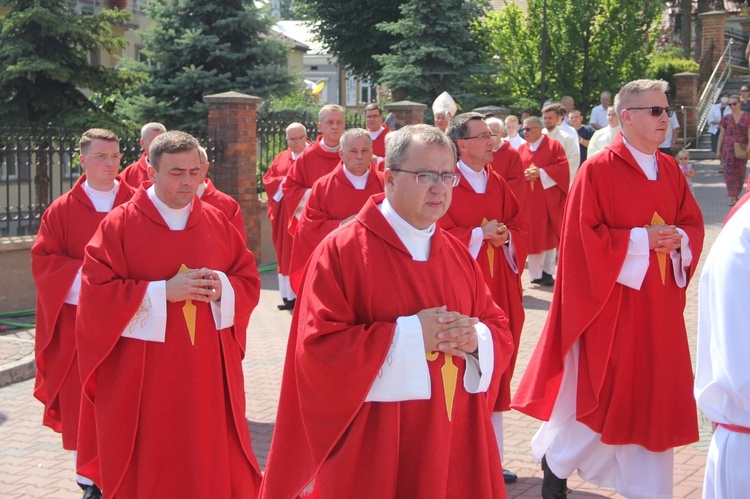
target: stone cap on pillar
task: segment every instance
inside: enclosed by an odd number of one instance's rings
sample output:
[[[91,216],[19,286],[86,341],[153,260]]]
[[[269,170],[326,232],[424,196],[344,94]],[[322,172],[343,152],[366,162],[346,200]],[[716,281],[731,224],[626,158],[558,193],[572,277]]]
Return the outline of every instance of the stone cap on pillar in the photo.
[[[209,104],[227,104],[236,103],[255,104],[256,106],[262,103],[262,98],[255,96],[249,95],[234,91],[229,91],[221,93],[203,96],[203,101]]]
[[[727,17],[729,16],[728,12],[724,11],[708,11],[710,12],[706,12],[698,14],[698,17],[705,18],[705,17],[709,17],[720,16]]]
[[[386,105],[385,107],[387,111],[406,110],[423,110],[427,108],[427,105],[415,102],[409,101],[398,101]]]
[[[672,76],[676,77],[698,77],[700,76],[699,73],[689,72],[684,72],[680,73],[677,73]]]

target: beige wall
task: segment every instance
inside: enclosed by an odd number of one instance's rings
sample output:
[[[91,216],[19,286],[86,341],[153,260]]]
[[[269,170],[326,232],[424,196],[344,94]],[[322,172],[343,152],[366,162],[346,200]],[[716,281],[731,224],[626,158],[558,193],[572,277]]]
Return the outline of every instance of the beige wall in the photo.
[[[15,311],[35,308],[36,291],[31,274],[30,259],[30,250],[34,240],[33,236],[21,238],[0,238],[0,311],[5,312]]]

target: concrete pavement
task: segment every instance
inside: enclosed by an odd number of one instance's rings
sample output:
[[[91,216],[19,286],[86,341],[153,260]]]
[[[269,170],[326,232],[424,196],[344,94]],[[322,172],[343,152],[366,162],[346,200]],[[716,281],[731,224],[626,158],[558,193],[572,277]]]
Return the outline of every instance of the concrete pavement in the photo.
[[[0,498],[44,497],[49,498],[80,498],[81,494],[73,479],[72,453],[62,450],[60,436],[41,425],[42,407],[33,397],[33,330],[0,333]],[[247,356],[244,362],[247,402],[247,418],[259,463],[264,467],[275,419],[281,376],[291,314],[277,310],[276,305],[280,302],[275,272],[264,272],[260,302],[251,320],[248,335]],[[519,473],[519,482],[508,486],[508,496],[512,498],[539,497],[542,473],[530,456],[529,442],[540,422],[513,411],[505,416],[505,467]],[[706,241],[701,261],[707,254],[729,209],[722,176],[718,172],[718,161],[706,161],[697,164],[696,195],[704,214],[706,225]],[[675,456],[674,495],[680,498],[700,498],[707,449],[710,438],[709,426],[703,422],[702,438],[699,443],[677,449]],[[552,294],[549,288],[530,285],[526,273],[524,277],[526,320],[517,366],[516,383],[527,364],[545,320]],[[685,314],[692,353],[695,354],[695,335],[697,320],[697,279],[690,284]],[[598,488],[584,483],[575,474],[568,482],[573,491],[572,498],[619,497],[613,490]]]

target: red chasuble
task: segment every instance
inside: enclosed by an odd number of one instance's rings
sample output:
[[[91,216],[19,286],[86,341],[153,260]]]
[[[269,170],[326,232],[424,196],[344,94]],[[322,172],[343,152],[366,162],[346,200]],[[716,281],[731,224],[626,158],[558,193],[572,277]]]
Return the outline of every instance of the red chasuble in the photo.
[[[233,198],[223,192],[218,190],[210,179],[206,179],[206,189],[201,197],[201,201],[219,209],[226,216],[229,221],[238,231],[246,243],[246,232],[241,210],[239,203]]]
[[[82,421],[95,421],[96,442],[89,441],[79,449],[79,473],[94,479],[108,498],[156,497],[164,494],[182,498],[230,497],[235,498],[255,498],[259,487],[260,471],[253,453],[245,415],[245,400],[242,367],[249,316],[259,299],[260,283],[254,258],[237,232],[222,213],[195,197],[185,230],[172,232],[141,187],[130,202],[115,209],[106,217],[86,250],[76,334],[86,404],[82,404]],[[192,345],[183,310],[185,302],[167,303],[167,325],[165,343],[122,337],[123,332],[136,324],[145,310],[140,308],[148,282],[171,279],[183,264],[192,269],[205,267],[226,273],[235,292],[235,326],[217,331],[209,303],[196,302],[195,341]]]
[[[601,434],[602,442],[611,445],[638,444],[655,453],[698,440],[696,407],[693,395],[693,376],[684,321],[685,290],[675,283],[671,259],[666,259],[665,284],[662,280],[657,253],[651,251],[648,270],[640,291],[615,282],[627,255],[631,228],[650,225],[655,212],[668,224],[675,225],[688,235],[693,258],[689,276],[693,273],[700,257],[704,233],[701,213],[675,160],[657,151],[658,180],[649,181],[618,135],[602,153],[587,160],[577,174],[566,207],[559,258],[558,276],[548,319],[511,406],[538,419],[548,420],[558,393],[563,373],[563,359],[576,342],[580,340],[580,357],[578,369],[577,420]]]
[[[332,171],[341,160],[338,152],[331,153],[326,151],[321,147],[322,136],[321,134],[312,146],[308,147],[293,163],[287,175],[287,179],[281,187],[284,194],[285,205],[289,219],[289,230],[294,235],[296,231],[297,219],[294,214],[307,189],[311,189],[315,181]]]
[[[146,159],[148,154],[144,151],[138,161],[131,164],[122,171],[120,175],[124,181],[135,189],[139,188],[142,182],[146,181],[150,181],[147,170],[148,165]]]
[[[504,179],[515,196],[518,200],[522,210],[525,210],[525,206],[527,189],[527,184],[524,173],[524,166],[517,151],[505,139],[499,149],[493,152],[493,160],[491,164],[492,169]]]
[[[448,212],[440,219],[439,224],[468,247],[473,229],[482,225],[484,221],[495,219],[508,227],[515,250],[515,264],[519,273],[514,272],[507,260],[502,247],[496,247],[484,241],[481,246],[476,260],[482,270],[484,278],[495,302],[507,314],[514,341],[514,352],[507,370],[503,374],[500,383],[500,392],[493,411],[508,411],[510,404],[510,384],[513,373],[525,316],[523,305],[521,278],[526,258],[527,225],[517,200],[504,180],[497,174],[492,172],[489,167],[485,167],[488,175],[487,188],[485,194],[478,194],[463,176],[458,186],[453,190],[453,198]]]
[[[289,218],[286,208],[287,201],[284,197],[278,202],[273,199],[280,187],[294,161],[290,149],[286,149],[275,158],[262,179],[267,195],[267,212],[271,225],[273,245],[275,249],[279,274],[288,276],[291,257],[293,239],[288,230]]]
[[[526,181],[526,194],[525,217],[529,227],[528,254],[538,254],[544,251],[557,248],[559,243],[563,212],[569,185],[569,165],[563,148],[558,141],[544,136],[537,150],[532,152],[528,142],[521,145],[518,150],[524,170],[534,165],[543,170],[558,184],[545,190],[540,179],[533,181]]]
[[[383,130],[373,142],[372,140],[372,149],[373,155],[381,158],[385,158],[385,138],[388,133],[390,133],[390,130],[387,125],[383,124]]]
[[[429,363],[431,399],[394,402],[365,402],[366,396],[389,352],[398,317],[414,315],[420,310],[441,305],[478,318],[493,332],[496,376],[500,376],[512,355],[512,340],[504,313],[494,304],[477,264],[459,241],[437,227],[432,238],[429,260],[423,262],[415,261],[375,204],[383,200],[383,194],[370,198],[354,222],[337,229],[315,249],[306,270],[291,329],[276,425],[261,493],[264,498],[293,498],[314,478],[321,497],[504,498],[506,494],[502,476],[497,471],[500,461],[487,406],[490,393],[468,394],[463,387],[465,360],[440,353]],[[455,392],[447,397],[453,402],[450,421],[441,368],[452,362],[456,369],[443,369],[456,379]]]
[[[293,290],[298,293],[301,276],[309,257],[318,244],[331,232],[339,226],[343,220],[358,213],[365,203],[372,195],[383,192],[383,174],[371,166],[365,188],[361,190],[356,189],[345,175],[343,163],[339,163],[335,170],[315,182],[309,199],[298,224],[297,232],[294,239],[290,269],[290,279]]]
[[[86,176],[82,175],[72,189],[55,200],[43,214],[41,224],[31,251],[31,268],[37,291],[35,358],[37,367],[34,394],[44,405],[43,424],[62,434],[63,448],[75,451],[78,428],[81,386],[76,353],[75,325],[76,305],[64,304],[65,299],[83,262],[84,248],[94,234],[107,213],[97,212],[83,188]],[[120,183],[115,197],[114,206],[124,203],[132,197],[133,189],[118,177]]]

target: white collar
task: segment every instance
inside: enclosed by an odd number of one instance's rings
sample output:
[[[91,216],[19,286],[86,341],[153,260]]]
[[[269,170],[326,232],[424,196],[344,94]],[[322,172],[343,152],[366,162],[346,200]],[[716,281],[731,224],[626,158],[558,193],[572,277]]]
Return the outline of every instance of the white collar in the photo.
[[[429,257],[431,239],[435,232],[437,226],[434,223],[425,229],[418,229],[414,227],[402,218],[393,208],[386,197],[380,206],[380,211],[394,230],[399,238],[416,261],[427,261]]]

